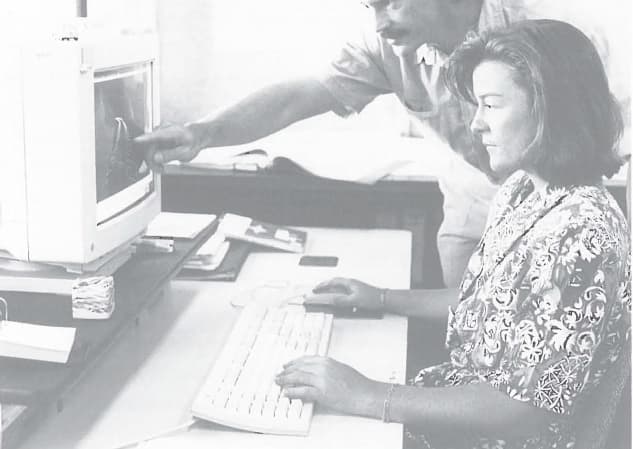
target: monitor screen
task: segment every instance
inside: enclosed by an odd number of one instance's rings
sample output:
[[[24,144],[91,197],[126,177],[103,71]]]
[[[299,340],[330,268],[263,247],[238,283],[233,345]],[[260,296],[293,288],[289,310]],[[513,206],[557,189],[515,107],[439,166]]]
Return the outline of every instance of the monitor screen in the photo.
[[[126,209],[153,191],[152,175],[140,152],[133,151],[132,139],[145,132],[151,131],[152,117],[151,63],[147,62],[115,69],[106,70],[95,73],[94,87],[95,129],[96,198],[98,206],[98,221],[106,220]]]

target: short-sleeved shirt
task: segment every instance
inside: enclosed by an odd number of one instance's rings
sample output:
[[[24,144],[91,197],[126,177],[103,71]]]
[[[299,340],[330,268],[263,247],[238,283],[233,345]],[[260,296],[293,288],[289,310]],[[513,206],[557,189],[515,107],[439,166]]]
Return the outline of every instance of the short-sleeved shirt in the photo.
[[[367,32],[357,42],[348,42],[341,50],[338,56],[320,78],[321,82],[338,101],[341,107],[334,112],[343,116],[360,111],[377,96],[391,93],[395,94],[406,109],[409,117],[408,128],[402,133],[421,138],[429,127],[448,143],[452,149],[464,158],[449,154],[450,174],[438,174],[440,186],[447,199],[462,197],[468,198],[467,203],[478,205],[479,224],[470,237],[480,238],[489,202],[497,187],[476,168],[486,168],[479,163],[480,156],[473,151],[473,144],[468,125],[473,114],[472,107],[461,102],[446,93],[441,81],[434,83],[434,97],[438,102],[429,109],[420,111],[409,108],[407,98],[429,94],[421,85],[413,86],[406,82],[405,65],[410,63],[375,32]],[[484,0],[476,32],[492,28],[506,26],[512,21],[523,18],[522,10],[512,2],[501,0]],[[433,71],[430,66],[417,60],[415,70]],[[409,92],[410,88],[417,91],[422,88],[422,92]]]
[[[394,93],[406,109],[409,117],[409,127],[404,133],[411,136],[423,136],[430,128],[449,144],[454,151],[448,155],[450,170],[438,174],[440,187],[444,195],[445,207],[469,208],[468,212],[460,209],[463,221],[450,223],[451,229],[443,229],[447,233],[453,233],[478,240],[484,227],[489,204],[497,189],[497,185],[490,180],[495,177],[488,168],[484,149],[473,141],[469,127],[475,108],[448,95],[440,79],[432,86],[435,103],[431,108],[415,110],[408,106],[407,99],[430,95],[423,83],[407,83],[407,64],[417,64],[416,70],[425,72],[428,78],[433,69],[429,64],[435,61],[409,61],[374,31],[363,34],[357,41],[347,43],[341,50],[339,55],[318,78],[341,106],[334,112],[343,116],[360,111],[377,96]],[[547,17],[563,19],[563,13],[571,23],[578,22],[571,12],[562,12],[563,8],[555,8],[551,0],[483,0],[477,27],[473,32],[479,33],[488,29],[503,27],[520,20]],[[604,40],[594,38],[600,52],[604,56],[606,52]],[[582,26],[583,30],[593,38],[600,33],[587,26]]]
[[[421,371],[414,382],[422,386],[454,386],[475,383],[487,383],[512,398],[552,412],[562,419],[554,420],[546,432],[528,441],[505,442],[500,448],[573,447],[573,438],[566,417],[573,414],[578,403],[591,393],[607,370],[621,357],[628,357],[631,303],[630,268],[630,240],[627,223],[615,200],[603,186],[552,187],[540,192],[534,191],[533,184],[524,172],[517,172],[503,184],[492,203],[485,233],[469,262],[460,289],[460,304],[449,313],[446,344],[450,352],[450,361]],[[498,447],[482,441],[469,447]]]

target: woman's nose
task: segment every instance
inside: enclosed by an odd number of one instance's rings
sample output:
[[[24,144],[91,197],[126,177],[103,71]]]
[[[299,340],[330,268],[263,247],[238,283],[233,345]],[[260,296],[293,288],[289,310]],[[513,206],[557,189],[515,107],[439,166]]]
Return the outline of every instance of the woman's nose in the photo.
[[[472,133],[477,134],[481,133],[488,128],[485,122],[481,116],[481,114],[478,109],[473,118],[471,122],[470,127]]]

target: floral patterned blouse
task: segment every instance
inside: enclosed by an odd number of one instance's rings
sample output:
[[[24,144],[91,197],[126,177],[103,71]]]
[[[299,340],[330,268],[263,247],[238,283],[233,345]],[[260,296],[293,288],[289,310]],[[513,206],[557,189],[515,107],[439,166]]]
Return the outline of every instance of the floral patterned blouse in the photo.
[[[537,193],[525,172],[517,172],[503,184],[493,202],[484,235],[469,262],[460,287],[460,302],[454,311],[450,309],[446,341],[450,354],[450,362],[421,370],[413,383],[425,386],[452,386],[484,381],[514,399],[551,411],[559,416],[542,435],[523,441],[480,440],[465,446],[486,448],[573,447],[574,438],[564,417],[571,415],[580,398],[590,393],[606,370],[621,356],[628,344],[631,306],[629,234],[625,218],[612,196],[601,186],[551,187]],[[421,436],[416,437],[425,441],[422,447],[436,447]]]

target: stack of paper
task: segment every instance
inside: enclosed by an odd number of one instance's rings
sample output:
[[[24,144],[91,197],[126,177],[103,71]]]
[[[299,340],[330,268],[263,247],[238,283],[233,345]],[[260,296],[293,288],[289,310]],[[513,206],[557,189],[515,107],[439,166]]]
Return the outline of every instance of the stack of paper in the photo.
[[[230,244],[221,232],[216,232],[200,247],[196,254],[192,257],[184,264],[184,268],[188,269],[199,270],[212,271],[218,268],[224,259],[229,249]]]

